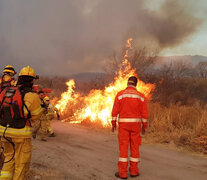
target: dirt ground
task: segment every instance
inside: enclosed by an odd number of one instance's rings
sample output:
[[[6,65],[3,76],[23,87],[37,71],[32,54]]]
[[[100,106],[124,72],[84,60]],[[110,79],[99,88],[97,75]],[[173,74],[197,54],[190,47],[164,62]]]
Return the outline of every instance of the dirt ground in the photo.
[[[52,121],[52,126],[57,136],[53,138],[48,138],[48,142],[43,142],[38,139],[33,140],[33,153],[31,167],[29,175],[27,179],[42,180],[65,180],[63,179],[72,180],[115,180],[114,174],[117,170],[117,161],[119,156],[118,149],[117,134],[112,134],[110,131],[96,130],[78,125],[69,124],[58,121]],[[141,155],[141,163],[139,164],[140,170],[140,176],[136,178],[127,178],[130,179],[153,180],[207,180],[207,157],[192,155],[163,147],[161,147],[154,145],[149,145],[143,144],[140,149]]]

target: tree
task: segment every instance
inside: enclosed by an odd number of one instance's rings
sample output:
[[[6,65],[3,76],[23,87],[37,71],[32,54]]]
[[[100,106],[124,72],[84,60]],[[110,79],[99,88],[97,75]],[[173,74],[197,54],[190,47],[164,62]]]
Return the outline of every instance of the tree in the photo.
[[[129,57],[127,58],[131,65],[131,67],[136,69],[138,73],[139,76],[141,76],[147,73],[147,72],[154,64],[157,58],[156,53],[147,51],[146,48],[141,48],[143,49],[138,49],[134,51],[133,50],[129,50]],[[123,59],[124,54],[125,54],[125,51],[123,51],[124,53],[121,54],[123,54],[121,58],[120,54],[119,56],[115,53],[111,56],[107,62],[107,63],[104,68],[104,70],[106,73],[113,74],[118,71],[119,68]]]
[[[164,78],[169,78],[176,79],[185,77],[189,77],[191,75],[192,65],[190,63],[183,60],[179,60],[181,61],[176,61],[164,64],[160,69],[160,75]]]
[[[199,62],[196,66],[195,68],[198,76],[202,78],[206,78],[207,76],[207,62],[205,61],[201,62]]]
[[[134,51],[133,55],[130,58],[129,56],[129,61],[131,64],[132,68],[136,68],[138,72],[139,75],[142,75],[147,73],[151,67],[155,64],[157,57],[155,52],[148,52],[146,48],[141,48],[143,49],[138,49]]]

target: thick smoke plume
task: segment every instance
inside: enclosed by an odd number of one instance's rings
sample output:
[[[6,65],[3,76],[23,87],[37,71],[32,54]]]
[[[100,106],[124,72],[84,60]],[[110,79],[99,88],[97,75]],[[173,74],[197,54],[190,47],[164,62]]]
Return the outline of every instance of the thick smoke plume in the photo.
[[[159,10],[155,12],[147,10],[145,11],[139,12],[137,21],[136,25],[129,34],[132,33],[135,39],[136,39],[140,42],[149,43],[154,45],[161,50],[165,48],[173,47],[178,45],[183,42],[197,30],[202,23],[201,19],[194,16],[195,14],[190,7],[196,2],[188,1],[188,6],[186,5],[186,1],[174,0],[166,0],[161,6]]]
[[[160,4],[158,10],[149,9],[147,6],[160,1],[129,0],[63,0],[59,1],[55,0],[37,0],[33,1],[23,0],[10,1],[4,0],[0,2],[0,56],[2,68],[7,64],[13,64],[19,70],[22,66],[29,65],[35,68],[38,73],[46,75],[67,75],[87,71],[101,71],[103,59],[111,55],[113,51],[118,51],[128,37],[134,37],[137,46],[145,46],[152,45],[156,48],[162,49],[166,47],[173,47],[183,42],[197,30],[202,22],[200,18],[196,17],[194,12],[193,5],[199,1],[188,1],[188,5],[186,8],[186,1],[172,0],[167,0]]]

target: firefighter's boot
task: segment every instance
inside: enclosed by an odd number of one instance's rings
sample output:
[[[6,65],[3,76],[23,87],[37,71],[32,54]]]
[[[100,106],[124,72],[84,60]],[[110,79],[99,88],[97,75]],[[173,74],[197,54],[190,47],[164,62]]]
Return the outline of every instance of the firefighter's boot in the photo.
[[[48,136],[50,137],[55,137],[57,136],[53,133]]]
[[[120,177],[118,172],[116,172],[115,175],[117,178],[123,179],[127,179],[129,177]]]

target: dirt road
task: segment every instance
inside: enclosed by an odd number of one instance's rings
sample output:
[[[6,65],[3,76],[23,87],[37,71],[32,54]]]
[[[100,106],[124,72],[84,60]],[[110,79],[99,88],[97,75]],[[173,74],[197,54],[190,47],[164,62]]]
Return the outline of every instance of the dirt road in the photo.
[[[87,128],[75,125],[62,123],[57,121],[53,121],[52,126],[58,137],[48,139],[48,142],[42,142],[37,139],[33,141],[33,153],[31,169],[28,179],[62,180],[64,179],[71,180],[116,180],[114,174],[117,170],[118,151],[117,136],[105,131],[97,131]],[[141,176],[137,178],[127,178],[130,179],[153,180],[207,180],[207,157],[199,157],[152,145],[142,145],[141,150],[141,157],[140,170]]]

